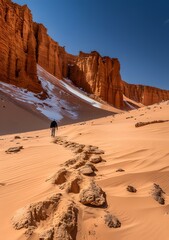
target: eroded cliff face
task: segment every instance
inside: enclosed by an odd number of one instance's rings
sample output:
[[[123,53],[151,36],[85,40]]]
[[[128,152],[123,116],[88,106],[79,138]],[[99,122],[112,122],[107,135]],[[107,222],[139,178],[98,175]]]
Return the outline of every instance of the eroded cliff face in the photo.
[[[33,26],[32,17],[30,10],[25,6],[21,7],[18,5],[13,3],[9,0],[0,0],[0,80],[9,83],[13,84],[20,87],[26,88],[36,93],[44,92],[39,82],[37,77],[36,58],[36,39],[35,39]]]
[[[41,93],[45,98],[45,94],[37,77],[37,63],[50,73],[57,77],[58,79],[67,78],[71,79],[78,87],[83,88],[86,92],[91,93],[118,108],[124,109],[123,94],[128,97],[136,101],[147,105],[169,99],[169,91],[161,90],[156,88],[144,86],[128,84],[122,81],[120,74],[120,64],[117,58],[102,57],[95,51],[88,53],[80,52],[78,56],[75,56],[67,53],[63,47],[62,47],[47,34],[47,29],[41,24],[34,23],[32,20],[32,16],[30,11],[26,5],[21,7],[10,0],[0,0],[0,81],[8,82],[17,86],[27,88],[27,89],[36,93]]]
[[[36,51],[36,57],[37,63],[50,73],[57,77],[57,78],[61,79],[66,76],[67,78],[69,65],[73,63],[76,58],[76,57],[72,55],[67,53],[64,48],[64,47],[59,46],[59,44],[52,39],[47,33],[47,29],[41,24],[34,23],[34,32],[37,44]]]
[[[102,57],[95,51],[88,54],[81,52],[73,64],[69,66],[69,74],[68,76],[77,86],[82,88],[89,93],[92,93],[97,96],[111,104],[112,104],[118,108],[123,108],[123,96],[121,86],[120,65],[118,59],[112,59],[108,57]]]
[[[169,99],[169,91],[165,90],[162,90],[154,87],[146,86],[141,85],[129,84],[123,81],[122,82],[122,90],[125,96],[137,102],[139,102],[145,105],[149,105],[160,102],[164,100],[165,101]]]

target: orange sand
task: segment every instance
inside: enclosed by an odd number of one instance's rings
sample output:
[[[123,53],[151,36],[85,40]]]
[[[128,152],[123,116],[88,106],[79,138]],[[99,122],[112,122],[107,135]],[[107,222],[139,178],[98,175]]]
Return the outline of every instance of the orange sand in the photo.
[[[54,144],[51,139],[49,130],[44,130],[19,134],[22,139],[14,139],[14,135],[5,135],[0,137],[0,211],[1,215],[0,220],[0,235],[3,240],[20,240],[25,239],[24,235],[25,229],[21,230],[17,230],[13,229],[11,222],[12,217],[18,209],[30,203],[41,200],[49,196],[53,193],[59,192],[63,193],[65,199],[69,197],[75,201],[79,209],[77,240],[104,240],[108,239],[131,240],[141,239],[144,240],[168,240],[169,230],[169,149],[169,122],[154,124],[138,128],[135,128],[135,123],[142,121],[165,120],[169,119],[169,107],[168,102],[165,102],[125,113],[86,122],[83,124],[78,123],[73,125],[63,126],[59,128],[57,135],[67,140],[88,145],[89,144],[97,146],[105,151],[104,158],[106,162],[97,163],[98,172],[94,178],[98,185],[105,191],[108,205],[107,209],[101,208],[93,208],[82,205],[79,201],[78,194],[67,194],[57,186],[52,185],[45,180],[61,168],[61,164],[74,156],[74,153],[60,145]],[[165,192],[165,205],[161,205],[152,198],[151,191],[154,183],[159,184]],[[116,229],[107,227],[104,222],[104,217],[106,210],[115,215],[121,222],[121,228]],[[14,154],[6,154],[5,151],[10,147],[19,146],[23,145],[23,150]],[[127,185],[132,185],[137,189],[137,193],[130,193],[126,191]],[[115,172],[119,168],[123,168],[125,172]]]

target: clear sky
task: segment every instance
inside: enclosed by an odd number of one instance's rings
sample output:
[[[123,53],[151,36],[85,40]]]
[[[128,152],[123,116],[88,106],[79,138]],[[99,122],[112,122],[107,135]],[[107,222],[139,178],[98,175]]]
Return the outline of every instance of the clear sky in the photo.
[[[99,52],[102,56],[108,56],[119,59],[121,66],[121,73],[122,79],[129,83],[149,85],[169,90],[169,0],[12,0],[22,5],[26,3],[32,12],[34,21],[44,24],[48,30],[49,35],[62,46],[64,46],[67,52],[77,55],[80,51],[89,52],[95,50]]]

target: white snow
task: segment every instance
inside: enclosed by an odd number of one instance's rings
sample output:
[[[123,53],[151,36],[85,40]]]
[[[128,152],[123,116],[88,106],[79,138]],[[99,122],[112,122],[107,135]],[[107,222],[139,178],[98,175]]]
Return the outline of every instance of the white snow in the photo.
[[[141,103],[135,101],[129,98],[127,98],[123,93],[123,100],[131,109],[135,109],[138,107],[144,107],[145,106]],[[132,105],[133,103],[134,105],[134,106]],[[137,107],[133,107],[136,106],[137,106]]]
[[[49,97],[44,100],[39,99],[37,95],[31,92],[26,90],[27,89],[17,87],[11,84],[3,83],[5,82],[0,82],[0,90],[6,93],[7,93],[15,99],[25,103],[27,103],[35,106],[35,108],[48,118],[51,119],[55,119],[59,122],[64,116],[64,114],[62,108],[66,109],[69,109],[69,103],[65,101],[62,101],[54,94],[55,86],[51,83],[47,81],[40,77],[39,76],[39,80],[40,80],[43,87],[47,92]],[[67,112],[70,118],[75,119],[78,117],[78,116],[77,112],[69,110]]]
[[[91,105],[98,108],[102,108],[102,104],[91,98],[87,96],[85,92],[74,86],[71,81],[67,79],[63,80],[59,80],[49,73],[47,72],[41,67],[37,64],[37,69],[38,77],[44,90],[47,92],[48,96],[47,98],[43,100],[39,98],[38,94],[32,93],[26,89],[17,87],[14,85],[6,83],[0,81],[0,90],[8,95],[14,99],[32,105],[45,116],[50,119],[56,119],[58,122],[66,116],[72,119],[78,119],[78,105],[73,105],[67,100],[62,99],[62,96],[71,94],[78,98],[79,98]],[[44,72],[46,77],[42,77]],[[49,80],[53,78],[53,83]]]
[[[62,86],[63,86],[69,91],[75,95],[89,103],[93,106],[99,108],[101,108],[101,104],[98,102],[90,98],[83,93],[79,91],[81,90],[77,89],[79,88],[75,89],[75,87],[73,87],[61,80],[58,82],[60,82]]]
[[[125,103],[132,109],[137,109],[131,105],[128,101],[124,100]]]
[[[99,102],[87,96],[86,97],[86,93],[73,85],[71,80],[69,79],[64,79],[65,81],[58,79],[56,77],[49,73],[45,70],[39,65],[37,65],[37,68],[40,76],[41,73],[45,73],[47,77],[48,76],[51,77],[57,81],[57,85],[59,85],[66,90],[67,90],[71,93],[75,95],[77,97],[82,99],[87,102],[91,105],[98,108],[102,108],[102,104]]]

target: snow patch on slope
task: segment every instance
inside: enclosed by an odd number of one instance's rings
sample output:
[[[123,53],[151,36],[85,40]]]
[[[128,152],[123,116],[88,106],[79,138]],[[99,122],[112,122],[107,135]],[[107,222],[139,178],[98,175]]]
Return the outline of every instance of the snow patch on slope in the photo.
[[[145,106],[141,103],[139,103],[126,97],[127,96],[123,95],[123,100],[126,104],[127,105],[132,109],[134,110],[135,109],[142,107],[143,107]],[[135,106],[137,107],[134,107]]]
[[[38,75],[43,77],[45,79],[52,83],[60,89],[62,93],[69,95],[74,96],[74,99],[76,99],[77,103],[76,105],[82,101],[83,102],[84,102],[91,106],[101,109],[109,111],[114,113],[118,113],[123,112],[122,110],[118,109],[115,108],[102,100],[100,101],[99,99],[99,101],[90,97],[90,95],[77,87],[73,84],[71,80],[67,79],[60,80],[48,72],[39,65],[37,63],[37,69]],[[78,101],[79,99],[80,101]]]
[[[84,93],[77,88],[73,86],[71,86],[65,82],[61,80],[60,79],[60,84],[67,89],[67,90],[75,95],[80,98],[84,100],[93,106],[99,108],[101,108],[101,103],[100,103],[85,95],[85,93]]]
[[[58,122],[65,118],[69,119],[76,120],[80,118],[79,113],[79,109],[82,108],[84,102],[89,106],[95,107],[101,109],[107,110],[113,112],[121,112],[121,110],[116,109],[109,105],[105,103],[104,104],[94,99],[89,97],[88,94],[81,90],[75,86],[73,84],[70,80],[66,79],[60,80],[46,71],[41,66],[37,65],[37,74],[43,88],[46,92],[48,97],[43,100],[39,98],[39,94],[36,94],[27,90],[28,89],[20,88],[11,84],[5,83],[0,81],[0,90],[6,94],[11,98],[24,103],[28,105],[33,107],[30,107],[40,112],[49,119],[56,119]]]
[[[39,95],[29,91],[26,89],[17,87],[17,86],[10,84],[2,82],[0,82],[0,90],[5,93],[7,94],[14,99],[24,103],[32,105],[34,108],[40,112],[49,119],[55,119],[58,121],[62,120],[65,116],[71,119],[78,119],[78,104],[74,105],[72,105],[69,101],[69,99],[65,100],[64,95],[72,94],[78,98],[82,99],[83,100],[91,105],[95,107],[101,108],[101,104],[98,102],[90,98],[78,90],[79,89],[73,86],[70,86],[70,83],[67,83],[61,80],[59,80],[52,75],[50,76],[53,76],[57,82],[57,84],[53,84],[52,82],[48,81],[48,77],[42,77],[40,73],[41,72],[46,72],[47,75],[51,75],[44,70],[44,69],[39,66],[37,66],[38,70],[38,77],[44,90],[47,92],[48,96],[47,98],[43,100],[39,98]]]
[[[47,81],[40,77],[39,76],[39,80],[40,80],[43,87],[46,91],[49,97],[44,100],[39,99],[37,95],[23,88],[16,87],[15,85],[9,84],[2,82],[0,82],[0,90],[8,94],[14,98],[15,99],[19,101],[33,105],[35,108],[48,118],[51,119],[55,119],[59,121],[63,118],[65,114],[63,110],[63,109],[66,110],[66,114],[72,119],[77,119],[78,115],[77,111],[75,109],[71,110],[70,109],[69,103],[63,100],[62,100],[55,95],[54,91],[56,87],[51,83]]]

